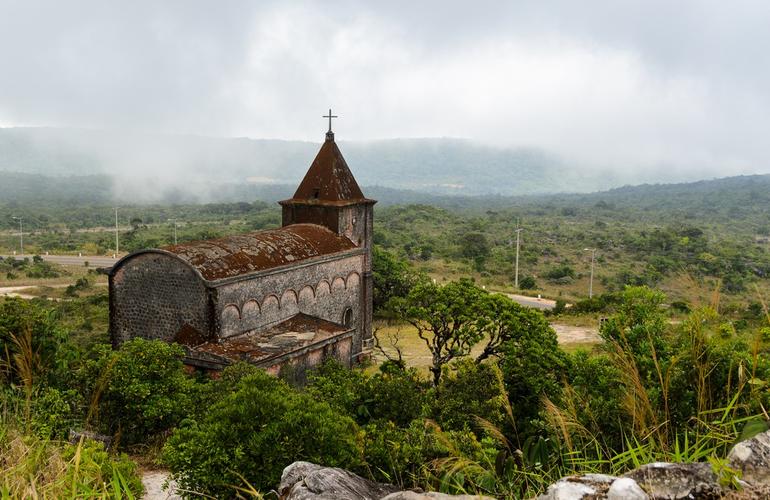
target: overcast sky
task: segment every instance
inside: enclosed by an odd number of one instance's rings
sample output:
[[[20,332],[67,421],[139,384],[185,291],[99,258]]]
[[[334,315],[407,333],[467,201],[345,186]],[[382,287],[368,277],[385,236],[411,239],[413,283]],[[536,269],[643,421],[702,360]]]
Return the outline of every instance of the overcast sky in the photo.
[[[589,164],[637,167],[669,165],[683,169],[724,169],[724,174],[770,171],[770,1],[532,1],[332,1],[320,2],[216,1],[0,0],[0,126],[67,126],[223,136],[322,140],[325,124],[321,116],[330,105],[340,117],[334,126],[339,138],[361,140],[400,137],[463,137],[503,146],[535,146]]]

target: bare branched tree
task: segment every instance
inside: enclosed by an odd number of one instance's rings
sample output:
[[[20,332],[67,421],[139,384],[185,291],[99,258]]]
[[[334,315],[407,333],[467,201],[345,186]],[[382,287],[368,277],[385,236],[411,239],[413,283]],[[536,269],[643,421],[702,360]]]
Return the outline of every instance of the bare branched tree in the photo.
[[[373,334],[375,348],[389,361],[402,368],[406,367],[401,346],[399,344],[402,332],[400,325],[394,331],[388,329],[385,335],[388,346],[383,346],[380,338],[382,327],[378,327],[374,329]]]

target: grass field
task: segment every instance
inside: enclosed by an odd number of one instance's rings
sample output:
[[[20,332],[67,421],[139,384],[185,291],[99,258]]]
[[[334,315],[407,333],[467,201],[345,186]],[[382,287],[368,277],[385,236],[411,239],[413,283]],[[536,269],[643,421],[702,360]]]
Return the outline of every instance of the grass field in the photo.
[[[417,330],[412,326],[406,323],[383,320],[374,320],[373,329],[378,339],[381,349],[375,348],[373,352],[374,362],[373,369],[389,357],[398,359],[398,350],[400,350],[402,358],[408,366],[414,367],[427,374],[428,367],[432,364],[431,354],[424,341],[418,337]],[[582,348],[590,349],[598,343],[598,338],[595,327],[591,326],[585,327],[581,326],[575,327],[559,323],[556,327],[560,345],[567,351],[572,351]],[[480,354],[485,343],[480,341],[471,352],[471,357]],[[381,351],[384,350],[387,356]]]

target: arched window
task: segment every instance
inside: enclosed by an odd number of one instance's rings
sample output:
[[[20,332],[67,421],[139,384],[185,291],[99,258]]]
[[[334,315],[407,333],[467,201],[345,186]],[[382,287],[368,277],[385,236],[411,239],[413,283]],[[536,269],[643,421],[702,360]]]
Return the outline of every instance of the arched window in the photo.
[[[353,316],[353,312],[351,308],[347,308],[344,312],[343,314],[342,323],[345,327],[351,327],[352,325]]]

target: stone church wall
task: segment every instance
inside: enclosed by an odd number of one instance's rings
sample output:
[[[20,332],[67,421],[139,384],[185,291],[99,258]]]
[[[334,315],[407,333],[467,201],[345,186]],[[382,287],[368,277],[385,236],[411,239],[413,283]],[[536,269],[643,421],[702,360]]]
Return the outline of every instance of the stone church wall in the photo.
[[[357,330],[352,342],[354,354],[361,350],[360,334],[362,317],[361,306],[363,254],[360,254],[308,265],[300,264],[295,268],[273,273],[266,273],[218,287],[216,291],[216,314],[222,337],[227,337],[265,328],[285,320],[299,312],[318,317],[337,323],[348,324]]]
[[[351,365],[351,359],[352,337],[347,336],[319,347],[308,349],[299,355],[295,355],[290,358],[280,358],[271,365],[264,368],[271,375],[280,375],[285,379],[296,385],[304,385],[307,381],[307,375],[309,371],[318,366],[326,360],[330,359],[334,359],[342,365],[349,368]]]
[[[173,341],[178,333],[205,337],[211,333],[207,314],[209,310],[207,289],[195,271],[186,264],[171,256],[151,252],[136,255],[119,266],[110,278],[110,326],[113,342],[116,346],[125,341],[135,337]]]

